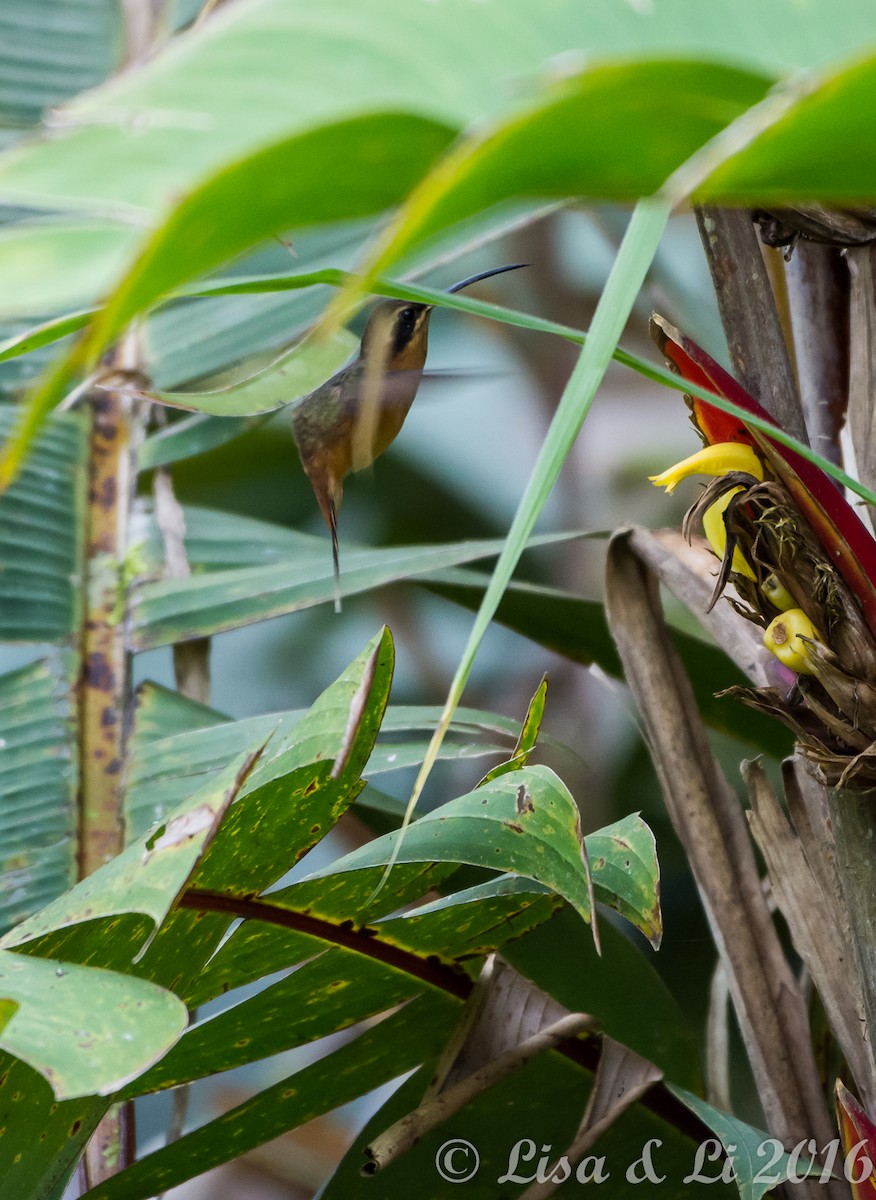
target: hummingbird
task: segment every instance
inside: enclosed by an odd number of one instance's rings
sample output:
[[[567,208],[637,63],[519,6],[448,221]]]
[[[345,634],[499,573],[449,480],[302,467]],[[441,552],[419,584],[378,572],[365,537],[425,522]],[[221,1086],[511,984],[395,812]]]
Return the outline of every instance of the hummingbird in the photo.
[[[338,515],[343,495],[343,482],[347,474],[370,466],[397,436],[418,391],[427,355],[429,322],[434,305],[398,300],[384,300],[375,307],[367,322],[357,357],[314,391],[292,404],[292,433],[302,463],[331,534],[335,585],[335,612],[340,611],[340,591]],[[446,290],[453,294],[479,281],[527,265],[518,263],[487,270],[463,279]]]

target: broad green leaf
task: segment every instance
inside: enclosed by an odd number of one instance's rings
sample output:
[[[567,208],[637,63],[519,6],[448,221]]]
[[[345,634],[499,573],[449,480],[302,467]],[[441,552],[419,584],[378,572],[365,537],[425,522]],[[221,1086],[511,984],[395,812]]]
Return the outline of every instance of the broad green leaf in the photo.
[[[151,312],[145,323],[145,351],[148,373],[158,388],[166,390],[192,386],[192,381],[203,381],[233,367],[238,376],[255,373],[252,369],[237,370],[236,364],[261,356],[261,366],[301,337],[320,315],[336,277],[355,267],[364,241],[370,236],[374,222],[370,219],[317,225],[311,228],[294,230],[288,246],[272,240],[235,264],[231,272],[218,279],[201,280],[184,285],[170,302],[163,302]],[[270,274],[283,277],[278,286],[251,286],[250,280]],[[201,390],[213,384],[202,382]]]
[[[108,1100],[101,1098],[84,1098],[58,1102],[44,1077],[21,1060],[0,1051],[0,1094],[7,1119],[0,1121],[3,1135],[0,1139],[0,1186],[4,1193],[19,1200],[49,1197],[53,1200],[60,1200],[65,1182],[80,1156],[85,1145],[108,1105]]]
[[[337,873],[307,879],[266,897],[272,907],[294,916],[286,926],[248,920],[228,937],[185,998],[191,1007],[333,947],[334,977],[338,984],[347,972],[354,981],[363,955],[385,963],[388,988],[399,988],[398,971],[408,971],[414,980],[430,979],[430,964],[438,962],[472,971],[479,959],[547,919],[560,901],[555,895],[533,881],[506,875],[420,907],[403,917],[388,919],[385,914],[400,910],[433,889],[444,887],[456,864],[401,864],[394,870],[386,887],[375,893],[381,869]],[[338,943],[355,953],[345,960],[338,951]],[[409,958],[384,951],[384,947],[401,949]],[[298,1016],[288,1018],[287,1025],[294,1025]],[[304,918],[296,927],[294,913]]]
[[[150,838],[144,838],[49,909],[14,930],[8,941],[29,955],[119,969],[185,991],[222,940],[233,917],[181,908],[167,911],[191,873],[191,846],[201,850],[205,831],[171,819]],[[258,886],[266,885],[282,873],[289,859],[282,839],[288,832],[289,808],[296,806],[295,777],[311,782],[314,770],[325,771],[340,751],[348,764],[331,786],[327,800],[341,810],[344,793],[355,791],[357,770],[366,757],[389,685],[386,637],[378,637],[341,681],[315,704],[298,744],[272,746],[273,757],[262,768],[257,789],[239,799],[268,841],[254,846],[254,833],[238,818],[209,866],[211,871],[237,870],[243,886],[258,871]],[[0,1140],[0,1180],[21,1195],[48,1196],[79,1153],[82,1143],[105,1110],[107,1102],[52,1104],[50,1091],[33,1085],[40,1078],[11,1060],[0,1071],[8,1086],[19,1087],[27,1102],[16,1107],[16,1122]],[[207,816],[222,781],[211,779],[181,811]],[[24,1150],[35,1141],[54,1152],[48,1163],[41,1148],[38,1164]],[[222,886],[227,880],[204,872],[201,881]],[[373,684],[371,701],[361,688],[364,678]],[[313,814],[309,814],[307,836],[312,838]],[[174,879],[156,879],[170,873],[165,867],[174,867]],[[19,1120],[26,1122],[26,1136],[23,1141]],[[178,833],[189,841],[172,845]],[[298,807],[316,803],[310,795]],[[164,918],[156,934],[155,921]],[[284,775],[291,781],[284,790]]]
[[[874,182],[867,158],[860,154],[861,140],[876,118],[876,59],[871,33],[865,57],[858,52],[838,69],[828,69],[818,76],[792,81],[767,105],[775,109],[775,117],[764,131],[746,139],[741,149],[732,154],[712,157],[713,168],[696,190],[714,202],[734,204],[755,194],[763,205],[798,202],[802,196],[820,196],[838,205],[857,202],[869,203],[874,193]]]
[[[294,233],[295,273],[285,272],[289,256],[285,246],[268,246],[241,264],[234,275],[186,284],[150,313],[144,328],[143,343],[146,372],[159,389],[168,390],[265,354],[302,336],[320,314],[328,297],[327,286],[343,286],[375,224],[372,220],[328,224]],[[420,247],[410,265],[418,272],[449,262],[558,208],[514,202],[491,208]],[[91,307],[20,330],[0,345],[0,364],[49,345],[87,325],[97,310]],[[170,428],[150,435],[141,450],[141,466],[151,466],[159,445],[169,454]],[[101,277],[95,261],[88,266],[96,291],[105,292],[113,281],[112,262],[103,256]],[[235,423],[203,420],[218,443],[235,435]],[[376,282],[381,295],[406,290],[390,281]],[[37,232],[31,234],[32,254],[46,256],[37,248]],[[247,267],[259,265],[263,274],[247,274]],[[196,446],[190,452],[174,450],[178,458],[205,448]],[[51,226],[39,226],[52,241]],[[454,301],[444,293],[437,294],[452,306]]]
[[[222,714],[180,698],[177,694],[148,683],[139,690],[127,772],[126,825],[137,837],[228,763],[233,756],[258,740],[272,735],[276,741],[292,734],[304,716],[303,709],[232,721]],[[364,771],[369,778],[421,762],[431,728],[441,711],[434,707],[405,707],[389,708],[381,727],[380,738]],[[445,755],[447,759],[506,753],[520,726],[509,718],[464,708],[457,715]]]
[[[0,499],[0,639],[8,641],[59,642],[73,636],[79,622],[84,534],[86,471],[86,422],[77,414],[62,414],[44,428],[17,482]],[[15,407],[0,403],[0,441],[8,435],[15,421]]]
[[[171,993],[143,980],[127,978],[122,974],[1,951],[0,956],[0,1006],[10,1001],[15,1010],[0,1030],[0,1047],[28,1063],[45,1077],[59,1100],[96,1094],[107,1095],[144,1072],[177,1041],[188,1021],[186,1006]]]
[[[233,896],[251,896],[271,885],[331,829],[362,787],[360,779],[378,733],[389,694],[394,659],[393,642],[385,627],[285,737],[277,738],[244,787],[237,803],[231,807],[193,878],[192,886]]]
[[[500,6],[478,6],[459,0],[435,7],[406,5],[402,0],[373,0],[366,13],[354,0],[337,0],[325,11],[302,0],[264,0],[222,13],[136,71],[129,72],[65,107],[65,127],[48,143],[33,142],[8,155],[0,175],[0,196],[19,203],[156,209],[226,162],[281,136],[363,112],[418,112],[459,127],[500,113],[509,97],[534,92],[558,55],[579,53],[590,61],[656,54],[667,58],[681,54],[733,61],[776,74],[857,53],[869,34],[857,0],[839,0],[829,10],[809,6],[803,20],[795,0],[776,0],[766,9],[754,0],[714,0],[706,13],[696,0],[656,0],[649,14],[595,0],[560,0],[548,9],[529,0],[507,0]],[[81,165],[112,161],[115,170],[95,179]],[[258,89],[253,89],[251,72],[229,70],[229,63],[258,64]],[[32,28],[31,8],[26,8],[27,26]]]
[[[352,1100],[434,1058],[450,1032],[459,1004],[447,997],[435,994],[418,998],[369,1029],[353,1041],[259,1093],[236,1108],[176,1141],[173,1145],[149,1155],[130,1168],[84,1194],[83,1200],[146,1200],[154,1194],[200,1174],[280,1135],[284,1132]]]
[[[214,779],[210,780],[151,835],[143,837],[105,865],[7,934],[2,940],[4,948],[19,948],[56,931],[79,925],[86,926],[81,936],[87,944],[90,924],[99,919],[142,914],[157,928],[163,921],[216,832],[219,821],[236,794],[252,763],[254,752],[239,756]],[[129,962],[140,945],[128,945]],[[117,930],[115,941],[122,941]]]
[[[502,954],[515,968],[571,1010],[592,1013],[607,1034],[658,1065],[671,1081],[695,1090],[702,1086],[696,1037],[692,1027],[645,954],[607,920],[600,923],[601,954],[597,954],[591,935],[568,907],[542,925],[506,946]]]
[[[460,41],[446,8],[411,12],[392,0],[369,12],[365,55],[358,44],[353,87],[331,86],[314,55],[316,47],[333,62],[350,63],[350,38],[359,28],[361,14],[332,8],[331,22],[320,26],[311,11],[264,0],[228,14],[138,71],[71,107],[72,131],[52,144],[48,170],[38,147],[0,163],[0,196],[25,204],[46,203],[161,214],[170,197],[178,205],[159,226],[77,350],[61,362],[34,395],[1,467],[7,483],[40,422],[57,401],[72,370],[87,369],[127,322],[182,279],[201,273],[284,226],[371,213],[401,198],[456,133],[491,119],[497,135],[477,137],[472,155],[460,148],[424,192],[417,217],[406,217],[408,238],[415,226],[424,234],[453,177],[455,195],[471,177],[468,212],[510,195],[642,194],[653,189],[655,172],[680,163],[691,150],[749,106],[776,76],[725,65],[726,43],[709,31],[716,54],[682,64],[668,49],[676,38],[690,53],[689,13],[671,23],[657,62],[641,61],[643,22],[600,22],[598,11],[559,4],[549,17],[524,0],[495,11],[467,5],[460,15],[466,46],[491,45],[491,71],[480,60],[470,77],[460,71]],[[579,115],[599,132],[618,126],[629,133],[628,141],[592,138],[599,154],[578,155],[581,133],[573,112],[576,81],[593,95]],[[241,87],[249,73],[223,70],[230,43],[237,55],[260,64],[258,104]],[[591,64],[602,55],[610,64],[573,74],[568,47],[579,46]],[[82,161],[113,161],[115,170],[99,189]],[[668,99],[659,138],[652,137],[654,100]],[[567,56],[562,83],[544,63],[562,52]],[[596,76],[628,70],[602,94]],[[508,117],[508,79],[518,80],[517,101]],[[671,98],[687,86],[689,103],[677,112]],[[488,188],[507,173],[511,185],[492,195]],[[125,113],[138,115],[136,137],[126,127]],[[490,147],[502,162],[503,170],[488,169]],[[797,56],[824,61],[824,46]],[[455,167],[468,157],[478,165],[473,172]],[[208,218],[219,207],[224,215],[218,226]],[[411,45],[429,47],[422,56],[410,52]],[[828,44],[847,46],[834,32]],[[531,157],[536,170],[522,168]]]
[[[61,396],[72,373],[90,371],[102,353],[130,321],[187,280],[218,266],[221,262],[282,231],[292,221],[302,224],[375,214],[398,200],[451,138],[451,130],[419,116],[391,113],[369,114],[320,130],[283,139],[224,169],[183,199],[167,220],[141,248],[131,268],[69,353],[57,360],[29,399],[0,463],[0,473],[6,486],[19,468],[22,453]],[[223,212],[222,222],[215,221],[215,212]]]
[[[571,795],[555,774],[546,767],[535,766],[504,776],[425,815],[409,827],[399,846],[399,833],[391,833],[347,855],[328,872],[318,872],[316,877],[347,870],[356,870],[398,862],[458,862],[523,875],[548,886],[569,901],[587,922],[591,917],[586,875],[583,864],[579,815]]]
[[[128,274],[109,298],[87,337],[92,355],[134,317],[179,286],[293,224],[305,225],[373,215],[399,200],[423,170],[447,146],[453,131],[446,124],[414,114],[380,112],[360,115],[278,138],[237,159],[228,156],[219,170],[186,196],[145,244]],[[223,221],[214,224],[210,217],[218,211],[223,213]]]
[[[217,390],[177,392],[145,391],[145,396],[170,406],[223,417],[254,416],[281,408],[313,391],[344,365],[358,347],[359,339],[345,330],[341,330],[326,338],[306,338],[255,375],[242,381]]]
[[[135,1080],[125,1092],[128,1097],[172,1087],[253,1062],[314,1041],[350,1027],[415,997],[425,989],[421,979],[400,969],[392,970],[383,962],[344,948],[328,948],[314,937],[308,954],[301,945],[288,961],[279,956],[272,970],[284,970],[298,962],[291,974],[238,1003],[194,1024],[152,1070]],[[301,963],[299,956],[310,960]]]
[[[138,239],[138,230],[124,224],[82,219],[20,221],[0,227],[0,276],[4,284],[0,300],[0,319],[43,316],[89,305],[101,299],[129,261]],[[42,340],[38,334],[29,349],[40,344]]]
[[[222,571],[184,579],[142,583],[133,589],[131,611],[130,646],[137,651],[213,634],[334,600],[334,584],[329,543],[326,538],[323,545],[296,554],[290,561],[264,567]],[[341,595],[349,596],[407,578],[497,554],[503,545],[497,541],[474,541],[443,545],[372,549],[357,547],[341,548]],[[580,535],[574,533],[533,537],[530,546],[545,545]]]
[[[76,875],[75,844],[77,776],[72,706],[72,664],[64,660],[69,656],[55,656],[0,677],[0,847],[0,934],[38,910],[74,883]]]
[[[143,753],[149,745],[169,737],[189,733],[223,723],[232,724],[229,718],[208,706],[193,700],[172,689],[150,681],[145,681],[137,687],[134,698],[134,724],[128,748],[129,758],[126,768],[126,780],[131,767],[131,759],[138,752]],[[270,732],[266,724],[265,737]]]
[[[654,834],[637,813],[586,836],[585,843],[593,879],[595,897],[614,908],[647,937],[655,949],[659,949],[663,930],[660,906],[660,876]]]
[[[818,1150],[814,1139],[791,1155],[785,1153],[781,1142],[733,1116],[718,1110],[684,1088],[670,1085],[669,1090],[715,1133],[726,1153],[735,1174],[736,1187],[742,1200],[759,1200],[769,1191],[788,1181],[797,1182],[809,1177],[818,1178],[823,1171],[822,1164],[800,1155],[803,1151],[813,1156]],[[720,1177],[723,1162],[715,1154],[693,1164],[693,1169],[700,1168],[700,1179],[692,1180],[701,1184]]]
[[[376,927],[381,938],[420,954],[430,954],[442,961],[458,960],[463,963],[501,948],[547,920],[561,903],[559,896],[532,880],[517,875],[503,875],[484,883],[456,892],[406,913],[377,922]],[[400,868],[395,867],[390,880]]]
[[[231,568],[262,566],[286,563],[302,555],[326,550],[326,539],[322,536],[303,533],[295,529],[225,511],[187,506],[183,510],[185,525],[185,544],[188,561],[194,574]],[[161,574],[165,565],[165,550],[152,505],[148,503],[138,505],[131,517],[130,539],[145,578]],[[290,454],[294,453],[290,443]]]
[[[38,121],[45,109],[58,104],[83,89],[100,83],[119,62],[122,13],[114,0],[80,0],[72,7],[63,0],[41,0],[37,6],[26,0],[4,0],[0,14],[0,128],[10,129],[23,128]]]
[[[369,277],[394,260],[422,232],[432,234],[510,197],[587,194],[630,199],[655,191],[671,171],[728,122],[762,97],[770,81],[717,63],[657,62],[593,68],[553,90],[531,111],[499,123],[497,133],[460,147],[415,194],[392,234],[383,239],[386,249],[369,270]],[[362,117],[278,141],[225,168],[185,198],[144,247],[133,268],[96,318],[81,348],[70,360],[86,370],[130,320],[175,288],[282,228],[294,212],[297,224],[369,214],[398,201],[448,143],[452,130],[418,116]],[[656,120],[663,128],[663,137],[641,139],[643,129]],[[209,216],[221,210],[224,220],[211,225]],[[588,155],[578,154],[579,138],[587,142]],[[636,153],[629,150],[636,135],[643,141]],[[667,111],[652,111],[662,98]]]
[[[231,933],[183,997],[190,1007],[196,1007],[215,997],[320,953],[342,941],[346,944],[358,940],[364,954],[369,952],[373,930],[351,936],[352,926],[364,931],[373,918],[414,902],[456,870],[453,865],[417,864],[401,867],[394,873],[389,885],[375,898],[376,874],[368,871],[340,874],[313,881],[302,881],[270,894],[264,899],[279,912],[304,914],[308,919],[297,928],[265,921],[246,921]],[[314,922],[310,918],[322,923],[321,938]]]
[[[659,60],[593,65],[545,90],[528,104],[458,142],[417,187],[381,239],[364,272],[361,288],[368,290],[372,281],[423,236],[430,236],[482,208],[512,196],[586,196],[631,201],[656,192],[671,173],[720,130],[763,98],[771,79],[714,62]],[[649,136],[658,127],[661,137]]]
[[[344,874],[301,883],[265,898],[272,912],[290,914],[289,929],[268,925],[268,908],[262,921],[246,922],[220,949],[188,1003],[199,1003],[215,992],[299,964],[291,975],[190,1028],[175,1047],[148,1073],[125,1090],[128,1096],[172,1086],[250,1062],[326,1036],[420,994],[426,988],[442,988],[456,995],[467,994],[472,981],[436,968],[435,962],[458,968],[497,949],[549,917],[559,900],[535,885],[515,886],[519,881],[502,880],[459,898],[465,909],[430,906],[413,917],[364,926],[371,897],[361,895],[363,881],[373,891],[379,872],[364,872],[371,878],[349,880]],[[403,905],[440,883],[447,870],[408,868],[391,896],[381,891],[382,911]]]

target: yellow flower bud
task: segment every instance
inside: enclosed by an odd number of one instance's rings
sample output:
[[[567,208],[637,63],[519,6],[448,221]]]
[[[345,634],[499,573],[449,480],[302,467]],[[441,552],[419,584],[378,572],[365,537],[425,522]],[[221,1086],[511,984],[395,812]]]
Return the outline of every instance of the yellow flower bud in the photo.
[[[805,639],[815,642],[820,640],[813,624],[800,608],[792,608],[776,617],[764,632],[764,644],[784,665],[799,674],[815,674],[814,662],[807,651]]]
[[[692,475],[699,474],[718,476],[734,471],[743,471],[753,476],[759,481],[763,479],[763,465],[752,447],[744,443],[726,442],[707,446],[693,455],[658,475],[648,477],[655,487],[664,487],[670,495],[682,480]]]
[[[781,612],[785,612],[795,607],[797,603],[775,574],[771,573],[766,578],[761,586],[761,590],[766,599],[777,609]]]
[[[723,560],[726,547],[726,530],[724,522],[724,514],[733,496],[745,489],[739,487],[727,491],[704,512],[702,520],[704,534],[718,557]],[[757,577],[740,549],[735,548],[733,554],[732,569],[737,572],[753,580]]]

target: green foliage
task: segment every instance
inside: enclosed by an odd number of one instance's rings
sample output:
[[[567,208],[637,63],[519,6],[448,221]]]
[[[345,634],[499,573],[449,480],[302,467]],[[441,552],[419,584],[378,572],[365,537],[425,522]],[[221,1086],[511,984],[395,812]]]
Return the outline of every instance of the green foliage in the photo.
[[[659,1136],[678,1175],[693,1159],[686,1105],[723,1138],[763,1136],[703,1104],[697,1051],[686,1021],[640,945],[611,924],[621,918],[658,946],[662,931],[655,835],[637,813],[582,836],[579,793],[533,756],[551,751],[540,690],[523,722],[456,706],[493,618],[569,660],[621,673],[598,600],[511,577],[527,547],[567,548],[580,533],[531,534],[613,358],[665,383],[666,373],[617,348],[673,208],[692,196],[773,205],[869,201],[876,185],[872,159],[860,151],[873,124],[874,58],[861,41],[866,4],[679,0],[411,4],[402,0],[263,0],[227,6],[106,81],[135,41],[116,4],[12,1],[0,15],[0,322],[0,393],[21,403],[0,405],[0,639],[40,648],[38,660],[0,676],[0,897],[0,1191],[27,1200],[58,1200],[88,1138],[112,1104],[201,1080],[347,1031],[347,1041],[87,1192],[90,1200],[147,1198],[415,1070],[343,1161],[325,1197],[430,1191],[441,1125],[375,1182],[359,1179],[362,1145],[421,1100],[488,955],[498,951],[554,1003],[593,1015],[601,1031],[657,1064],[667,1078],[605,1135],[609,1158]],[[56,407],[92,371],[109,387],[102,357],[135,321],[148,380],[121,379],[128,402],[145,394],[193,415],[149,430],[130,466],[143,472],[241,446],[246,431],[323,383],[357,344],[338,323],[370,291],[423,300],[584,346],[506,536],[405,545],[342,544],[344,597],[409,580],[479,611],[445,707],[389,705],[394,645],[384,629],[308,710],[235,719],[162,686],[108,689],[107,715],[129,729],[121,776],[128,848],[75,887],[81,822],[94,798],[81,792],[79,686],[103,665],[81,660],[86,611],[99,574],[120,581],[113,620],[130,658],[296,613],[303,622],[334,598],[328,540],[217,507],[182,506],[189,574],[166,571],[165,529],[143,497],[131,509],[122,563],[89,540],[94,507],[119,499],[88,495],[91,420]],[[638,203],[588,331],[404,282],[578,198]],[[513,1126],[558,1148],[573,1139],[597,1061],[595,1034],[542,1056],[467,1105],[454,1121],[481,1149],[484,1169],[470,1196],[494,1196]],[[676,633],[703,714],[713,726],[780,758],[784,737],[712,693],[741,679],[716,646]],[[416,796],[433,766],[496,753],[504,759],[472,790],[456,788],[400,835],[404,804],[377,791],[391,771],[420,768]],[[360,815],[383,835],[291,882],[285,873],[323,842],[346,812]],[[737,1171],[740,1194],[756,1197],[754,1158]],[[311,664],[332,679],[318,640],[305,638]],[[46,138],[37,127],[46,108],[67,99]],[[492,578],[461,567],[498,556]],[[196,1009],[231,993],[229,1005],[209,1017]],[[610,1195],[640,1194],[618,1173]],[[332,287],[344,289],[316,330]],[[597,924],[595,903],[615,911]]]
[[[275,1106],[276,1087],[240,1114],[232,1141],[223,1139],[228,1117],[135,1167],[98,1195],[143,1195],[204,1167],[198,1148],[207,1136],[218,1162],[236,1154],[241,1143],[257,1144],[289,1125],[344,1101],[407,1069],[402,1031],[410,1038],[411,1067],[437,1053],[455,1006],[470,993],[472,964],[550,916],[561,896],[591,919],[575,806],[557,778],[543,768],[523,768],[441,808],[413,827],[409,849],[384,890],[374,893],[387,848],[380,840],[291,887],[264,895],[283,873],[327,834],[359,791],[386,706],[393,661],[391,640],[384,630],[308,712],[264,742],[263,722],[250,723],[248,751],[234,756],[125,852],[7,934],[0,984],[16,1011],[4,1012],[3,1046],[49,1077],[59,1098],[99,1094],[84,1111],[92,1125],[127,1077],[136,1076],[119,1098],[175,1086],[322,1038],[409,1001],[408,1018],[390,1017],[391,1043],[372,1032],[342,1051],[332,1069],[343,1087],[325,1088],[326,1068],[307,1070],[286,1089],[295,1104]],[[541,888],[521,890],[504,879],[403,916],[390,915],[446,880],[448,870],[462,860],[538,878]],[[190,1007],[298,963],[298,970],[184,1032],[180,996]],[[22,1195],[39,1195],[79,1151],[74,1138],[67,1156],[37,1168],[33,1158],[0,1160],[4,1179]],[[629,887],[635,876],[628,863],[600,868],[600,899],[632,912]],[[70,1112],[34,1104],[29,1128],[50,1144]],[[83,1012],[96,985],[103,999],[91,1016],[101,1036],[82,1042]],[[414,1036],[410,1023],[428,1001],[443,1016],[430,1018],[430,1039]],[[33,1029],[57,1008],[58,1035],[34,1048]],[[614,846],[629,858],[629,844],[608,830],[594,846],[608,860]],[[246,922],[223,941],[235,914],[259,917],[253,928]],[[478,917],[474,923],[453,917],[452,907],[462,904]],[[95,969],[112,971],[106,988],[94,983]],[[651,854],[651,900],[656,897],[656,861]],[[118,1040],[133,1040],[128,1055],[119,1054]],[[133,1019],[142,1023],[135,1040],[128,1029]],[[162,722],[152,717],[153,747]],[[422,836],[430,843],[427,854],[417,853]],[[145,1066],[177,1042],[149,1071]]]

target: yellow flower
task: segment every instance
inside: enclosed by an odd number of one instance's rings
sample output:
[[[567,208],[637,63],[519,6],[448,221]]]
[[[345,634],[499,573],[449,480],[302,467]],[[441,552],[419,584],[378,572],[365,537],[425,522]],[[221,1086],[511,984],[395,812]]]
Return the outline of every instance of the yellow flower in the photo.
[[[725,442],[708,446],[658,475],[649,477],[654,486],[664,487],[670,495],[682,480],[692,475],[699,474],[718,476],[734,471],[743,471],[753,476],[760,482],[763,478],[763,467],[761,461],[751,446],[743,443]]]
[[[744,490],[741,486],[727,491],[706,510],[702,517],[703,532],[719,559],[723,560],[726,547],[726,529],[724,521],[724,514],[733,496]],[[753,580],[757,578],[740,549],[735,548],[733,553],[732,570]]]

